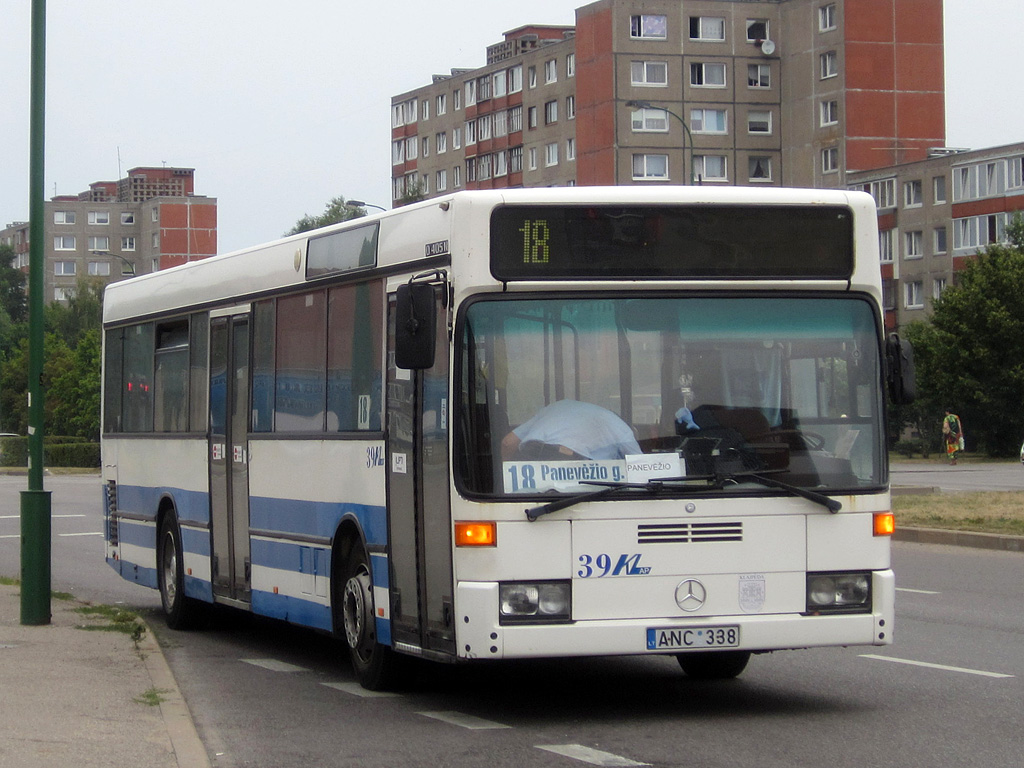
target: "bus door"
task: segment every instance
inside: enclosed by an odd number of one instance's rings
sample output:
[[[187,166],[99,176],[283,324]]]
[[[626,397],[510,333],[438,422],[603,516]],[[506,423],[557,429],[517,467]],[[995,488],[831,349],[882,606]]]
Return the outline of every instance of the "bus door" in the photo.
[[[396,317],[396,302],[393,295],[389,303],[387,418],[388,451],[387,458],[392,638],[395,643],[443,653],[454,653],[455,645],[449,487],[448,437],[450,418],[448,382],[449,366],[446,287],[434,286],[433,311],[436,321],[436,336],[432,366],[416,371],[395,366],[395,325],[408,320]]]
[[[249,375],[249,315],[245,313],[210,318],[210,426],[209,449],[213,592],[217,597],[248,602],[251,594],[250,572],[248,455]]]

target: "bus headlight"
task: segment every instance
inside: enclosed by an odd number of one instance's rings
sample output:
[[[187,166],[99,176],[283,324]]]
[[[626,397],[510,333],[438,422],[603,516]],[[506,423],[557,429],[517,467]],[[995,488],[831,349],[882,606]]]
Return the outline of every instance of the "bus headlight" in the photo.
[[[499,620],[501,624],[565,623],[571,620],[571,584],[568,580],[554,582],[512,582],[499,584]]]
[[[846,573],[807,573],[807,613],[817,613],[866,612],[871,610],[871,572],[848,572]]]

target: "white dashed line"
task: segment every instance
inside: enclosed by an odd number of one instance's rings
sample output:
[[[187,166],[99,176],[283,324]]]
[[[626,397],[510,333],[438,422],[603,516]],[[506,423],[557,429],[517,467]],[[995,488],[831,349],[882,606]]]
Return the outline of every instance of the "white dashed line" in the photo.
[[[575,744],[566,745],[537,745],[537,748],[594,765],[599,766],[644,766],[650,764],[636,761],[606,752]]]
[[[398,697],[402,694],[384,691],[374,691],[366,689],[357,683],[349,683],[323,682],[322,685],[337,690],[359,697],[368,698]]]
[[[885,661],[946,671],[969,674],[980,676],[996,678],[1013,678],[1014,675],[958,667],[918,661],[880,655],[870,654],[859,655],[863,658]]]
[[[290,673],[309,672],[307,668],[302,667],[273,659],[240,659],[240,661],[275,672]]]
[[[898,592],[903,592],[919,594],[932,595],[942,594],[938,591],[922,590],[918,589],[902,588],[897,587],[896,590]]]
[[[512,727],[510,726],[483,719],[453,711],[433,711],[431,712],[419,712],[417,714],[464,728],[474,730],[499,729],[507,729]]]
[[[103,532],[82,532],[78,533],[68,533],[56,534],[60,537],[70,537],[93,536],[104,536]]]

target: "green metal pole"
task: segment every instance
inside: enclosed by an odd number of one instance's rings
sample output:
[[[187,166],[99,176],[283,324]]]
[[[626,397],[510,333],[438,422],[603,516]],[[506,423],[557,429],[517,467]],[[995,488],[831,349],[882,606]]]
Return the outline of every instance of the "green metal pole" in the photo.
[[[32,0],[30,144],[30,160],[29,343],[28,392],[28,488],[21,496],[21,625],[49,625],[51,617],[51,512],[50,493],[43,490],[43,441],[44,395],[42,389],[44,323],[43,308],[45,192],[44,185],[45,85],[45,30],[46,8],[45,0]]]

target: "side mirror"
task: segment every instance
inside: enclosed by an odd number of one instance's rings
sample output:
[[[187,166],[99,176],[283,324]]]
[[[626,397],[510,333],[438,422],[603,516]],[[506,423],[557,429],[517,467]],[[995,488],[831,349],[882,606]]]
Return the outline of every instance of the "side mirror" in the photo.
[[[912,345],[906,340],[893,333],[887,338],[885,346],[886,368],[886,379],[890,398],[893,403],[904,405],[912,403],[916,397],[916,379]]]
[[[435,303],[435,286],[427,283],[416,283],[398,286],[396,298],[395,350],[395,365],[401,368],[414,370],[431,368],[434,362],[437,328],[437,309]]]

